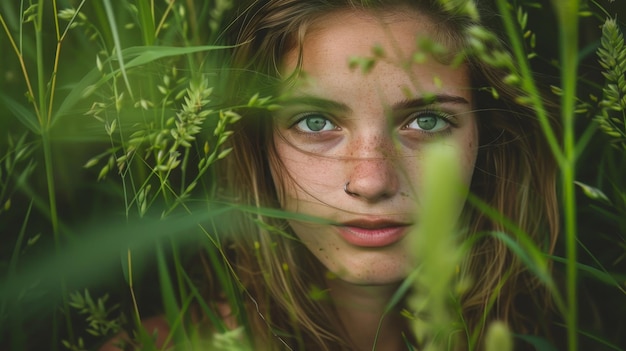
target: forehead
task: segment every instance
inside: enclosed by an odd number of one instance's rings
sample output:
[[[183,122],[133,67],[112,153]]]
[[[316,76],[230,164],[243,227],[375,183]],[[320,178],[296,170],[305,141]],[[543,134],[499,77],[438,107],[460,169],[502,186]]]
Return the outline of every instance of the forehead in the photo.
[[[343,9],[320,15],[313,18],[295,40],[297,44],[283,58],[283,68],[295,65],[298,61],[300,53],[315,51],[322,54],[332,49],[332,55],[340,56],[344,50],[349,51],[344,53],[352,56],[361,55],[371,55],[373,46],[384,49],[386,58],[398,59],[403,55],[405,60],[416,51],[418,41],[430,40],[442,44],[447,38],[438,34],[440,25],[436,25],[427,15],[407,7],[397,7],[385,10]]]
[[[307,32],[308,35],[314,35],[318,32],[322,32],[326,29],[331,28],[335,30],[342,28],[349,28],[357,24],[362,28],[372,29],[375,28],[381,28],[387,30],[396,30],[400,27],[410,31],[426,31],[430,32],[434,30],[434,24],[430,17],[424,13],[412,8],[404,7],[394,7],[382,9],[345,8],[319,15],[311,20]]]
[[[419,43],[428,40],[443,46],[447,46],[439,31],[439,27],[431,18],[412,9],[406,8],[383,11],[377,11],[357,9],[339,10],[316,18],[308,28],[302,40],[300,50],[293,49],[285,55],[282,68],[284,75],[298,78],[296,87],[290,86],[287,90],[294,92],[304,90],[309,94],[329,96],[332,90],[345,96],[346,90],[352,90],[356,86],[360,89],[382,89],[382,95],[408,88],[413,94],[420,95],[425,91],[435,94],[439,89],[436,82],[442,82],[447,85],[446,89],[468,88],[467,66],[452,67],[441,60],[420,49]],[[349,69],[349,62],[355,58],[375,58],[376,62],[372,71],[364,74],[358,69]],[[426,58],[423,62],[415,59],[421,55]]]

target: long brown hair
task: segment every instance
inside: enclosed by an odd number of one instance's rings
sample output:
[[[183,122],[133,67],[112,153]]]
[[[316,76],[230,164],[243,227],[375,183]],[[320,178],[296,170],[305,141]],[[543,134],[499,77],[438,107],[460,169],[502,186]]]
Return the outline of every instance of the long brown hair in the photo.
[[[557,170],[533,110],[516,102],[521,93],[512,86],[502,83],[507,72],[493,67],[467,51],[467,28],[481,23],[460,8],[444,8],[440,1],[362,0],[274,0],[252,2],[244,7],[231,27],[230,39],[236,46],[232,54],[231,105],[244,104],[254,92],[264,96],[275,95],[278,83],[288,78],[280,75],[281,60],[288,51],[300,50],[308,26],[318,17],[336,10],[349,8],[382,10],[408,6],[430,17],[437,27],[438,40],[445,40],[466,53],[465,61],[470,68],[479,124],[480,146],[470,191],[473,195],[493,208],[525,232],[549,254],[553,251],[558,230],[558,217],[555,184]],[[324,268],[291,233],[286,221],[259,213],[245,212],[230,229],[227,240],[236,277],[244,288],[243,299],[246,311],[241,311],[250,326],[250,334],[258,349],[309,349],[321,350],[350,349],[350,342],[330,304],[311,295],[312,290],[324,289]],[[526,299],[540,310],[548,304],[547,295],[538,281],[502,241],[490,236],[491,232],[507,232],[508,228],[497,218],[491,218],[468,202],[466,212],[470,224],[468,237],[473,243],[463,269],[474,279],[472,288],[463,295],[462,313],[469,330],[480,329],[490,320],[505,320],[515,331],[530,333],[534,327],[524,316]],[[222,165],[224,193],[229,201],[257,208],[279,208],[279,194],[270,174],[270,162],[275,162],[272,138],[272,121],[270,113],[263,109],[240,110],[243,117],[231,139],[233,151]],[[494,305],[489,304],[494,293],[498,293]]]

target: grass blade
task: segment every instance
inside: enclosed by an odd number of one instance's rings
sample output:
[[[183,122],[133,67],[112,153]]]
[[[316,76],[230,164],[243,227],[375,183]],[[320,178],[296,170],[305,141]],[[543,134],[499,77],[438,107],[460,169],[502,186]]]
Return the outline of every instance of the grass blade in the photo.
[[[139,20],[139,27],[141,30],[144,45],[150,46],[154,43],[155,35],[155,25],[153,13],[153,9],[151,5],[149,0],[138,0],[137,5]]]
[[[0,92],[0,102],[12,112],[14,117],[16,117],[23,125],[36,134],[41,134],[41,127],[37,121],[37,117],[32,111],[27,108],[23,106],[13,99],[10,98],[3,93]]]
[[[115,17],[110,0],[103,0],[103,2],[109,23],[110,29],[114,43],[114,47],[117,57],[120,71],[122,75],[131,98],[133,97],[133,95],[129,80],[126,71],[124,58],[122,54],[122,47],[118,30],[116,22]]]

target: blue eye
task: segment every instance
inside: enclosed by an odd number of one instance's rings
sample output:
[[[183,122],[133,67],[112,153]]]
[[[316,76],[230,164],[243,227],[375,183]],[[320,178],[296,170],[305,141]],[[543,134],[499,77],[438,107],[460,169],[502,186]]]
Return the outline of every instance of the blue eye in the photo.
[[[450,123],[445,116],[440,113],[436,112],[428,111],[423,111],[415,114],[415,118],[411,120],[404,128],[420,130],[425,132],[434,133],[444,130],[450,126]]]
[[[295,125],[298,129],[305,132],[312,133],[333,130],[337,127],[328,119],[322,115],[316,113],[312,113],[305,116],[298,121]]]

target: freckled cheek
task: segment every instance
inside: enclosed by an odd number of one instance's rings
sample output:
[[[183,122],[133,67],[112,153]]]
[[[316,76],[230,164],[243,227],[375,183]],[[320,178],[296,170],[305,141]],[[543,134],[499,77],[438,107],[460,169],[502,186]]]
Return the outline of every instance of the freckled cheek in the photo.
[[[342,184],[341,177],[342,161],[334,158],[311,155],[301,151],[290,145],[284,142],[278,141],[276,144],[276,159],[272,163],[272,174],[274,183],[278,189],[285,189],[283,191],[288,198],[300,198],[312,196],[317,196],[321,194],[327,193],[339,184]]]
[[[465,179],[469,182],[471,180],[474,170],[477,157],[478,149],[478,132],[475,126],[474,126],[465,139],[460,143],[461,147],[462,158],[461,162],[463,174],[465,175]]]

